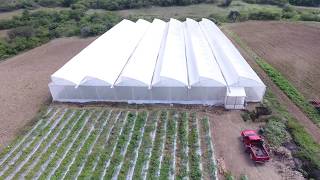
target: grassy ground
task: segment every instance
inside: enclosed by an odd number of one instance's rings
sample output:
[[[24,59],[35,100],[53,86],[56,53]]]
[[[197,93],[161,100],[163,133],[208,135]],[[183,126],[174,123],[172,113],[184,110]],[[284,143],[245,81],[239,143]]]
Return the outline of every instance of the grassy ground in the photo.
[[[174,18],[181,19],[179,18],[189,17],[197,19],[198,18],[207,17],[213,14],[214,15],[223,18],[227,17],[227,16],[231,10],[236,10],[242,12],[246,11],[246,12],[255,10],[264,9],[268,9],[277,11],[281,11],[280,7],[269,5],[264,5],[250,4],[237,0],[232,2],[230,6],[225,8],[223,7],[219,7],[218,4],[200,4],[185,6],[160,7],[155,7],[136,9],[123,10],[117,11],[120,16],[126,17],[139,17],[148,19],[149,18],[157,17],[163,19]],[[97,10],[91,10],[88,12],[93,12]],[[98,10],[98,12],[100,11],[102,10]]]
[[[21,15],[23,11],[24,10],[21,9],[17,10],[8,12],[4,12],[0,13],[0,20],[9,19],[10,19],[15,16]],[[30,10],[30,12],[34,12],[42,10],[47,11],[56,11],[69,9],[70,8],[59,7],[49,8],[45,7],[41,7],[33,10]]]
[[[152,178],[158,177],[162,179],[175,178],[185,178],[189,177],[193,179],[209,178],[216,179],[216,167],[208,119],[202,120],[196,118],[196,113],[182,112],[175,110],[132,110],[88,107],[84,108],[71,108],[55,106],[50,106],[35,125],[23,136],[19,138],[2,152],[0,158],[0,178],[18,179],[22,178],[31,179],[44,179],[48,178],[59,179],[95,178],[100,179],[110,179],[114,178],[131,179],[135,177]],[[175,170],[181,166],[190,167],[183,173]],[[206,159],[200,159],[201,154],[205,155]],[[201,133],[198,128],[202,128]]]
[[[265,9],[272,10],[281,11],[281,8],[271,5],[267,5],[249,4],[239,0],[234,0],[230,6],[225,8],[223,7],[219,7],[217,3],[215,4],[198,4],[186,6],[157,7],[150,7],[138,9],[121,10],[117,11],[119,15],[126,18],[131,17],[142,17],[146,19],[156,17],[163,19],[174,18],[194,17],[195,18],[207,17],[213,14],[217,16],[226,17],[231,10],[236,10],[242,12],[246,12],[254,10]],[[15,11],[7,12],[0,13],[0,20],[13,18],[11,17],[22,14],[23,10],[20,9]],[[42,10],[51,11],[55,11],[59,10],[68,9],[68,8],[59,7],[51,8],[47,8],[41,7],[34,10],[31,10],[31,12]],[[96,13],[105,12],[105,10],[97,9],[91,9],[86,13],[91,13],[98,12]]]

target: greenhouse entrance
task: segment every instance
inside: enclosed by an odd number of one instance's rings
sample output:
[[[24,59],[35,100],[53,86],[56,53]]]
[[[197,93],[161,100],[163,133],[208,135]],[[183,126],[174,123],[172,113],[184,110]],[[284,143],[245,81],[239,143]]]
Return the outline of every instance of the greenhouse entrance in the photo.
[[[225,101],[225,108],[228,109],[244,109],[245,107],[245,100],[246,96],[245,89],[242,87],[229,87],[227,90]]]

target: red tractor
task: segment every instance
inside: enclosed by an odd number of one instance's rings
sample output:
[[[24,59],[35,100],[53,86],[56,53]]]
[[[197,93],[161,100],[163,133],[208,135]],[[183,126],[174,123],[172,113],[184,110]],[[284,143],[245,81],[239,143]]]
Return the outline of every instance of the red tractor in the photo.
[[[260,135],[259,136],[255,130],[245,130],[241,132],[242,140],[245,147],[246,152],[249,153],[250,157],[254,162],[258,163],[262,163],[266,162],[270,160],[270,156],[268,150],[265,145],[264,142],[264,141]]]

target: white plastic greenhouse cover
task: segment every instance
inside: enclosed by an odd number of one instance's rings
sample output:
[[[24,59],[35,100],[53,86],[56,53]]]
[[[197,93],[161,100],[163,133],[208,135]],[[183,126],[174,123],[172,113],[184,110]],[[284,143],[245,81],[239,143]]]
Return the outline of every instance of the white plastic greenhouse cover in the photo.
[[[200,28],[198,22],[191,19],[187,19],[185,23],[186,29],[186,45],[188,65],[189,77],[189,81],[191,86],[226,86],[226,83],[214,56],[207,41]]]
[[[264,86],[263,82],[260,79],[233,44],[213,22],[207,19],[203,19],[200,23],[203,30],[204,28],[205,33],[208,37],[208,40],[216,56],[223,71],[226,75],[228,80],[229,80],[228,84],[231,85],[235,84],[240,83],[241,78],[251,80],[252,83],[256,84],[260,84]]]
[[[170,19],[166,40],[163,49],[160,53],[160,58],[157,64],[153,80],[153,86],[176,87],[188,87],[188,79],[186,59],[183,22],[182,24],[180,21],[174,19]]]
[[[155,19],[145,34],[132,56],[129,60],[118,80],[116,85],[127,86],[145,86],[150,87],[151,85],[153,75],[157,60],[158,55],[162,40],[164,37],[167,25],[166,23],[158,19]]]
[[[171,18],[167,23],[156,18],[152,23],[142,20],[135,22],[124,20],[102,35],[93,42],[52,75],[49,87],[54,101],[73,102],[107,101],[137,103],[169,103],[225,105],[226,108],[244,108],[244,102],[254,102],[261,101],[265,92],[265,86],[231,42],[215,24],[209,20],[203,19],[200,23],[188,18],[184,23]]]

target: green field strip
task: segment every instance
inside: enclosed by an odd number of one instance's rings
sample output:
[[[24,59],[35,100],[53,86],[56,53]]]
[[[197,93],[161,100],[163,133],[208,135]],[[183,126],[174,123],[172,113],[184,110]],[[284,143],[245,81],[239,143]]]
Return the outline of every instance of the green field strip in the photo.
[[[189,178],[192,179],[200,179],[202,178],[201,169],[201,160],[200,149],[199,138],[197,122],[196,115],[195,113],[191,113],[189,120],[189,164]]]
[[[70,149],[83,131],[87,130],[87,123],[90,119],[90,118],[92,114],[93,113],[86,110],[82,117],[81,117],[79,121],[74,128],[71,133],[67,140],[64,142],[54,155],[52,159],[48,162],[42,165],[40,169],[32,179],[40,179],[38,178],[44,179],[47,177],[51,177],[52,175],[59,166],[61,162],[65,157]]]
[[[90,179],[95,170],[97,164],[100,159],[101,154],[107,144],[106,143],[108,140],[110,136],[112,130],[114,126],[118,122],[121,112],[117,111],[112,111],[109,117],[108,118],[108,126],[107,124],[101,133],[101,134],[97,140],[96,144],[93,146],[92,150],[89,154],[86,161],[83,165],[80,170],[77,178],[80,179]]]
[[[84,145],[87,140],[90,136],[98,122],[98,119],[101,114],[102,116],[102,112],[99,112],[95,110],[93,110],[93,114],[88,123],[86,124],[89,125],[85,127],[85,131],[82,132],[71,148],[68,152],[66,156],[61,162],[56,170],[51,177],[51,178],[58,179],[64,179],[64,178],[68,172],[73,163],[74,162],[77,155]]]
[[[144,135],[145,130],[145,126],[146,126],[149,114],[148,112],[142,112],[138,114],[135,127],[134,128],[133,134],[131,138],[131,140],[124,158],[119,167],[119,174],[117,177],[117,178],[122,179],[128,179],[128,175],[130,169],[136,165],[136,158],[141,145],[143,135]],[[129,179],[133,179],[131,178],[133,177],[129,178]]]
[[[189,128],[188,123],[188,116],[186,112],[182,112],[184,113],[180,113],[178,124],[178,136],[177,141],[178,143],[177,152],[176,169],[176,179],[187,179],[188,177],[189,164],[188,153],[188,132]]]
[[[4,166],[9,163],[11,159],[15,157],[22,152],[23,149],[27,147],[32,143],[34,139],[33,137],[38,135],[43,129],[43,128],[47,127],[50,122],[52,121],[55,116],[55,115],[60,111],[55,108],[49,112],[49,113],[42,117],[42,118],[34,127],[27,135],[16,141],[18,143],[14,143],[4,150],[1,156],[3,156],[2,160],[1,158],[0,169],[3,169]]]
[[[146,179],[154,179],[158,177],[158,174],[160,170],[161,159],[162,157],[162,153],[164,146],[166,138],[165,136],[166,134],[166,129],[168,118],[168,114],[166,111],[162,111],[160,115],[159,123],[158,126],[155,139],[154,144],[149,162],[148,163],[148,171],[146,175]]]
[[[169,118],[168,119],[166,135],[166,140],[163,152],[163,159],[161,163],[160,175],[159,179],[173,179],[175,172],[174,173],[175,165],[175,145],[176,137],[177,125],[178,117],[176,112],[170,112]]]
[[[37,158],[39,158],[50,148],[52,144],[64,129],[66,126],[68,124],[73,123],[69,121],[74,117],[76,111],[69,109],[65,114],[60,121],[57,126],[57,128],[55,128],[43,142],[39,144],[38,148],[37,148],[25,158],[19,165],[15,166],[14,171],[8,178],[10,179],[15,177],[19,177],[23,171],[24,172]]]
[[[87,160],[89,155],[91,154],[92,150],[101,134],[105,127],[109,122],[109,120],[111,113],[110,111],[104,111],[102,115],[98,118],[98,122],[95,127],[93,131],[88,138],[78,153],[69,169],[69,170],[64,178],[65,179],[77,179],[83,168]]]
[[[141,179],[144,166],[145,166],[150,158],[151,154],[152,147],[157,127],[157,123],[159,116],[159,112],[157,111],[152,111],[148,117],[148,118],[144,132],[144,134],[141,140],[141,146],[138,151],[136,159],[135,166],[130,169],[129,172],[128,177],[131,177],[131,179]]]
[[[55,114],[53,118],[54,120],[47,125],[43,130],[41,130],[37,136],[33,137],[32,143],[31,143],[27,146],[12,159],[9,162],[1,171],[0,173],[0,177],[6,177],[11,174],[14,170],[16,165],[20,163],[27,157],[28,157],[29,153],[33,153],[31,152],[35,150],[33,149],[38,149],[41,144],[47,137],[51,132],[58,124],[66,112],[66,110],[63,110],[58,113]]]
[[[45,123],[45,119],[47,119],[56,109],[49,107],[45,115],[43,115],[37,123],[33,126],[31,130],[30,130],[23,136],[22,136],[16,140],[8,146],[1,152],[0,157],[0,168],[2,165],[13,153],[14,152],[19,149],[24,142],[29,138],[30,138],[38,128]]]
[[[112,157],[108,166],[107,164],[107,169],[104,177],[102,178],[108,180],[112,178],[117,173],[117,169],[123,160],[124,157],[128,146],[131,140],[132,135],[137,121],[137,113],[134,114],[129,112],[127,120],[128,122],[128,126],[125,127],[123,132],[122,134],[118,140],[115,152]]]
[[[31,179],[35,174],[35,172],[38,172],[41,166],[50,161],[50,158],[53,158],[54,154],[67,138],[71,132],[73,128],[80,119],[80,117],[84,114],[84,110],[76,110],[74,115],[69,122],[63,129],[61,133],[59,135],[54,141],[48,149],[45,149],[43,154],[38,156],[36,159],[32,160],[32,164],[30,164],[28,168],[25,171],[21,170],[21,174],[19,178],[20,179],[26,178]]]
[[[217,178],[217,172],[215,159],[214,155],[213,146],[211,135],[210,123],[208,117],[204,117],[206,118],[202,118],[199,124],[200,129],[201,141],[201,145],[205,147],[202,148],[202,156],[203,160],[202,161],[204,177],[206,179],[211,179],[213,180]]]
[[[120,115],[117,118],[117,122],[110,132],[109,137],[106,141],[103,149],[102,152],[99,152],[100,155],[99,158],[95,164],[93,169],[93,173],[91,177],[93,179],[103,179],[104,174],[105,175],[108,163],[114,152],[119,138],[122,134],[124,128],[127,123],[128,113],[130,112],[122,111]]]

